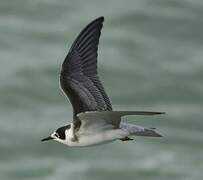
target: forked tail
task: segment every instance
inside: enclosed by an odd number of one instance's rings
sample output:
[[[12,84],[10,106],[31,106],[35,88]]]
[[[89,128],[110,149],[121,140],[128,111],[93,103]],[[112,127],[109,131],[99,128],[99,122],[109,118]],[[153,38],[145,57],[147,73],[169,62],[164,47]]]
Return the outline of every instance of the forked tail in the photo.
[[[120,122],[122,123],[120,123],[120,128],[123,130],[128,132],[129,134],[129,136],[140,136],[155,137],[162,137],[162,135],[160,135],[160,134],[156,132],[154,128],[147,128],[133,124]]]

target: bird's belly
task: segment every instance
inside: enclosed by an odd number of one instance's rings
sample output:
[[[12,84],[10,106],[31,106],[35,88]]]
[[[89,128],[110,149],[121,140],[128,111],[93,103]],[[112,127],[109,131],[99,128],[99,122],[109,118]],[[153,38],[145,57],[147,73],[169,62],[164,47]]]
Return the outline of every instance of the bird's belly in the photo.
[[[118,139],[122,138],[126,136],[126,134],[123,130],[119,129],[113,129],[111,130],[107,130],[103,132],[93,133],[84,133],[79,136],[78,141],[71,145],[74,146],[91,146],[103,144],[111,142],[117,139]]]

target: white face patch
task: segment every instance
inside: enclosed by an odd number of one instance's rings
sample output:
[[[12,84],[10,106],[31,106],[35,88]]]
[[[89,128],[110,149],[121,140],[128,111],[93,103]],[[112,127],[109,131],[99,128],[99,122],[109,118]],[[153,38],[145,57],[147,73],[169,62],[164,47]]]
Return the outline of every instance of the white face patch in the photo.
[[[51,137],[55,139],[56,138],[55,134],[55,130],[51,135]]]
[[[54,140],[60,139],[58,133],[57,134],[55,130],[51,135],[51,136],[53,139]]]
[[[54,140],[63,144],[66,144],[67,146],[66,138],[65,140],[61,139],[60,138],[57,132],[55,130],[51,135],[51,136],[53,139]]]

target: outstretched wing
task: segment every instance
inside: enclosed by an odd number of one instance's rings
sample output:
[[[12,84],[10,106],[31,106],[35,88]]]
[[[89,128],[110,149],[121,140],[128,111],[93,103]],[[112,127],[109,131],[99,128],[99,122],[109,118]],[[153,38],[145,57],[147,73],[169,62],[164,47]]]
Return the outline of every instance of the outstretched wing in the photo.
[[[94,127],[102,127],[107,124],[115,126],[114,127],[114,128],[118,128],[120,126],[121,118],[121,117],[125,116],[134,115],[144,115],[148,116],[164,114],[164,112],[160,112],[144,111],[104,111],[100,112],[95,111],[91,112],[85,112],[77,114],[77,116],[80,120],[82,124],[80,129],[86,129]]]
[[[76,39],[72,45],[70,50],[63,63],[60,76],[60,81],[61,87],[64,92],[68,97],[73,107],[74,114],[75,120],[77,114],[81,112],[90,111],[107,111],[112,110],[111,102],[106,93],[101,83],[97,74],[97,52],[101,30],[103,25],[104,17],[99,17],[93,21],[83,29]]]

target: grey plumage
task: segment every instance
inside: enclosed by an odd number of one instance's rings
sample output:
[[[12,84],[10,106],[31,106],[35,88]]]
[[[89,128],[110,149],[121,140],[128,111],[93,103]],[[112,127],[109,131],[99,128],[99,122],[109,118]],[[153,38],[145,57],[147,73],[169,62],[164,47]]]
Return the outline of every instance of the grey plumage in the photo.
[[[90,112],[84,112],[77,114],[77,118],[81,120],[82,122],[82,123],[90,125],[97,124],[111,124],[115,127],[113,128],[118,128],[120,127],[120,123],[122,119],[123,116],[138,115],[143,115],[150,116],[164,114],[164,112],[160,112],[142,111],[104,111],[100,112],[96,111],[92,111]],[[87,125],[86,126],[87,128]]]
[[[61,87],[70,100],[72,104],[74,113],[74,119],[77,121],[76,115],[81,112],[90,111],[107,111],[112,110],[111,102],[104,89],[101,83],[97,74],[97,52],[101,31],[103,24],[104,18],[100,17],[95,20],[85,27],[78,36],[71,47],[71,48],[62,65],[60,77],[60,81]]]
[[[141,126],[129,123],[120,122],[122,123],[120,123],[120,128],[130,133],[128,134],[132,136],[134,135],[135,136],[140,136],[155,137],[162,137],[162,135],[161,135],[154,130],[155,129],[148,128]]]

